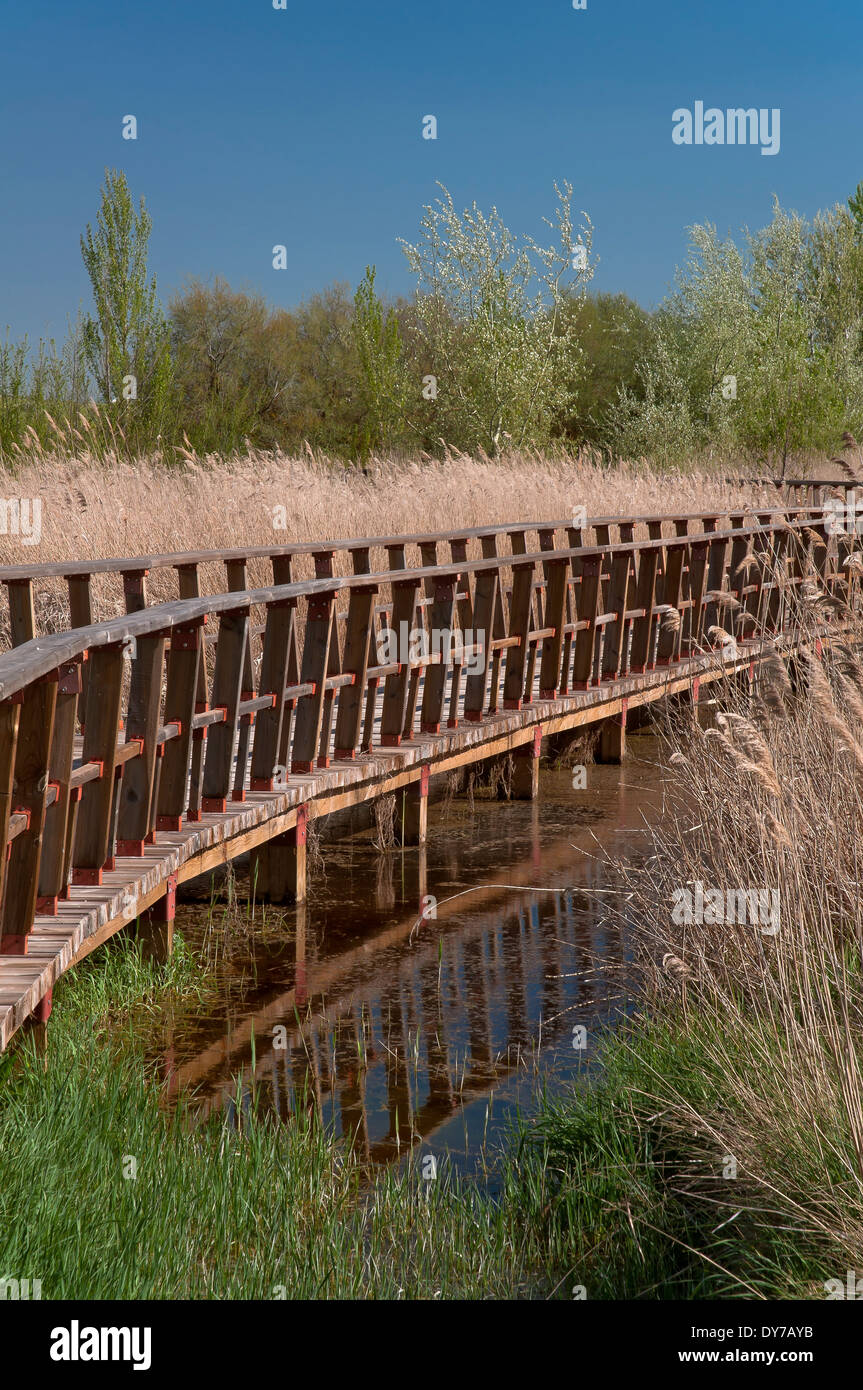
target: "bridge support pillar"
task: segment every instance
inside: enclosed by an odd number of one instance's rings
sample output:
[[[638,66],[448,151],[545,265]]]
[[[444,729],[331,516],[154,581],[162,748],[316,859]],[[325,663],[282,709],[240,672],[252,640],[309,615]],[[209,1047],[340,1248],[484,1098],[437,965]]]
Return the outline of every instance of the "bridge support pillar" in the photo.
[[[138,917],[137,938],[141,945],[143,958],[162,965],[171,957],[173,950],[174,926],[176,911],[176,875],[169,875],[167,883],[165,896]]]
[[[306,897],[307,808],[301,805],[298,809],[296,826],[253,850],[250,859],[250,875],[256,897],[260,900],[273,903],[303,902]]]
[[[36,1055],[44,1059],[44,1067],[47,1071],[48,1057],[48,1021],[52,1012],[53,1002],[52,998],[53,992],[50,988],[45,994],[29,1017],[25,1025],[28,1036],[32,1043]]]
[[[307,972],[306,968],[308,911],[305,901],[300,901],[297,906],[296,921],[295,966],[295,995],[297,1006],[301,1008],[305,1006],[308,1001]]]
[[[539,769],[542,734],[541,725],[534,728],[532,740],[515,749],[513,778],[511,796],[513,800],[533,800],[537,798],[539,790]]]
[[[426,842],[427,834],[429,767],[423,765],[419,779],[409,784],[404,793],[402,801],[403,808],[402,843],[406,845],[421,845]]]
[[[626,752],[626,735],[627,713],[626,700],[623,700],[620,714],[612,716],[601,723],[600,735],[595,757],[598,763],[620,764],[624,759]]]

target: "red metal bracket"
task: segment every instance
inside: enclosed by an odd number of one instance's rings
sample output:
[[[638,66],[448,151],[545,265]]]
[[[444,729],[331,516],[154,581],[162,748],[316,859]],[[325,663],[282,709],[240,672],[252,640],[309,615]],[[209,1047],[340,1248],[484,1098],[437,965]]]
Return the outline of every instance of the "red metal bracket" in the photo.
[[[72,874],[72,881],[75,886],[100,886],[102,883],[102,868],[95,869],[78,867],[73,869]]]
[[[116,854],[120,857],[131,857],[136,858],[143,857],[145,841],[144,839],[118,839],[116,843]]]
[[[539,759],[541,753],[542,729],[539,724],[534,728],[532,738],[530,742],[522,744],[514,750],[515,756],[519,758]]]
[[[29,934],[16,935],[3,934],[0,938],[0,955],[29,955]]]

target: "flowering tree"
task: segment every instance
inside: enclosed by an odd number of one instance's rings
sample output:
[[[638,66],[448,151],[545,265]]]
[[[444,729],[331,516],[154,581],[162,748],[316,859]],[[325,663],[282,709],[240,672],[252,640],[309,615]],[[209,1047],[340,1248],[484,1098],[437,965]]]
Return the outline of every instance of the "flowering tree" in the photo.
[[[441,184],[442,197],[424,208],[417,244],[401,243],[418,282],[413,333],[426,373],[434,382],[434,390],[423,393],[428,405],[427,433],[467,450],[481,448],[495,455],[508,443],[545,442],[554,414],[567,406],[579,354],[572,321],[560,313],[564,298],[583,295],[591,274],[592,227],[587,217],[576,237],[571,214],[572,186],[554,187],[558,200],[554,220],[543,219],[556,233],[556,245],[543,249],[530,236],[519,240],[508,230],[494,206],[487,216],[475,205],[459,214],[448,190]]]

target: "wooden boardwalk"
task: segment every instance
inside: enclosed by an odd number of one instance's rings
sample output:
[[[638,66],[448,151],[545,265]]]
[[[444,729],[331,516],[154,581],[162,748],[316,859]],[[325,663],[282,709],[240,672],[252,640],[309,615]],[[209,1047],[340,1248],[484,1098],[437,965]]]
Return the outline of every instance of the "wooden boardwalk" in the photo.
[[[390,793],[398,793],[405,841],[424,840],[429,777],[509,753],[514,757],[513,795],[534,796],[541,738],[594,723],[602,727],[601,757],[621,757],[628,711],[671,694],[691,693],[732,671],[752,675],[766,650],[795,643],[791,597],[805,583],[851,599],[850,537],[831,535],[817,497],[808,506],[747,513],[538,522],[460,532],[7,568],[0,575],[7,588],[13,649],[0,658],[0,835],[8,850],[0,865],[0,1049],[30,1016],[47,1021],[53,984],[64,971],[121,929],[133,927],[157,956],[170,951],[176,886],[250,852],[259,899],[300,901],[306,894],[305,847],[308,822]],[[67,586],[72,628],[40,637],[35,626],[42,586]],[[93,576],[121,584],[125,614],[93,623]],[[179,598],[147,606],[147,574],[175,570]],[[224,564],[225,590],[201,596],[200,575]],[[386,631],[414,633],[418,646],[393,652],[381,644]],[[247,588],[251,562],[272,565],[272,585]],[[315,579],[292,578],[301,560],[314,565]],[[387,557],[387,569],[372,570],[371,555]],[[433,639],[451,633],[438,653]]]

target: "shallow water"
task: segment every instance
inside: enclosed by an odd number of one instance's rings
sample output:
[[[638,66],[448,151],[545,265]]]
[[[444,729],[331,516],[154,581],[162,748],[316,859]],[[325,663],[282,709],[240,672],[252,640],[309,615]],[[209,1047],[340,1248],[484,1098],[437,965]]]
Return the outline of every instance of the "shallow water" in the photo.
[[[175,1019],[158,1058],[173,1091],[191,1085],[200,1111],[224,1109],[233,1116],[252,1099],[286,1118],[300,1108],[313,1108],[336,1135],[351,1136],[369,1161],[381,1163],[430,1153],[463,1171],[475,1171],[483,1153],[503,1134],[516,1110],[529,1114],[542,1090],[554,1092],[590,1066],[597,1053],[597,1032],[627,1009],[627,963],[631,952],[625,902],[607,860],[638,858],[662,792],[654,739],[642,735],[628,740],[629,757],[623,766],[588,766],[586,790],[573,789],[570,770],[543,770],[534,803],[459,799],[431,804],[427,846],[380,853],[370,831],[321,845],[322,864],[311,872],[309,903],[289,911],[256,906],[253,919],[224,936],[222,907],[202,885],[203,902],[180,903],[176,925],[193,944],[219,950],[218,988],[203,1010]],[[437,900],[435,918],[418,920],[428,894]],[[250,887],[240,879],[235,893],[244,908]]]

